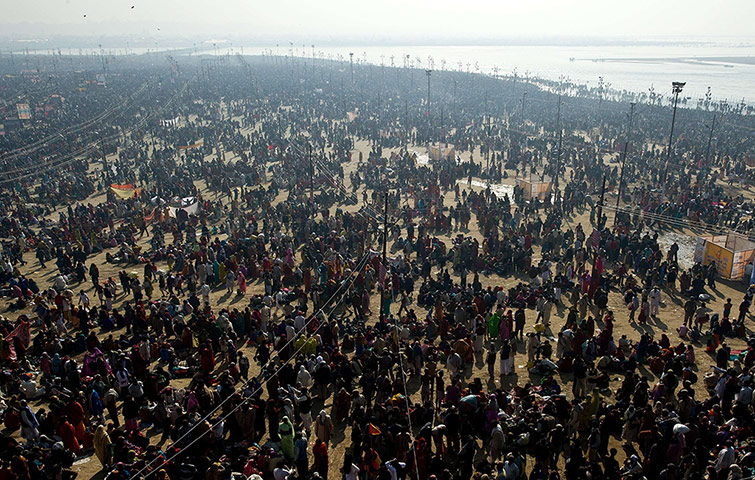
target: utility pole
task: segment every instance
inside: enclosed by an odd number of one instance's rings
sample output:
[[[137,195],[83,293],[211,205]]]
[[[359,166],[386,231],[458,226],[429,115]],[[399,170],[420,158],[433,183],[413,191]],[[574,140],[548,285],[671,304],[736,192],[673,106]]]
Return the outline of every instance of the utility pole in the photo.
[[[309,173],[310,181],[310,203],[313,207],[314,203],[313,199],[314,195],[314,169],[312,159],[312,148],[311,143],[308,143],[308,156],[310,169]]]
[[[715,127],[716,119],[716,114],[714,113],[710,130],[709,137],[707,145],[706,154],[705,166],[709,166],[710,153],[713,133]]]
[[[618,187],[618,192],[616,204],[616,210],[614,218],[614,225],[616,224],[616,220],[618,216],[618,208],[619,208],[621,199],[625,165],[628,152],[628,145],[630,140],[632,129],[634,108],[636,104],[635,102],[630,102],[630,107],[629,126],[627,131],[621,165],[620,177]]]
[[[384,210],[383,241],[382,264],[385,271],[383,282],[383,288],[381,292],[380,310],[379,319],[382,320],[385,314],[385,295],[388,281],[387,260],[387,229],[388,221],[387,223],[388,215],[388,192],[386,188],[384,199]]]

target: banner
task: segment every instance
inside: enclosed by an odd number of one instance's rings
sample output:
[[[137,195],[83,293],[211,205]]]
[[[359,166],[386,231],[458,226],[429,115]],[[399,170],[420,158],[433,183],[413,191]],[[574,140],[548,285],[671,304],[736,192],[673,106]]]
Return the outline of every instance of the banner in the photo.
[[[124,199],[134,198],[133,197],[139,194],[140,190],[131,184],[126,184],[122,185],[116,184],[111,184],[111,191],[116,194],[119,198]]]
[[[731,278],[731,269],[733,261],[733,252],[725,248],[711,242],[707,242],[704,256],[703,265],[707,265],[713,262],[715,262],[718,273],[725,278]]]
[[[197,215],[199,209],[199,205],[198,200],[194,197],[186,197],[182,199],[181,198],[180,207],[169,207],[169,216],[173,218],[177,218],[177,211],[181,210],[185,211],[188,215]]]
[[[180,145],[176,147],[179,150],[186,150],[201,147],[203,144],[203,139],[202,139],[193,144],[187,145]]]
[[[145,224],[150,222],[154,219],[156,211],[157,211],[157,207],[154,207],[150,213],[150,214],[144,217]]]
[[[21,120],[30,120],[31,118],[31,113],[30,109],[29,104],[21,103],[16,104],[18,117]]]
[[[178,124],[179,120],[179,116],[176,116],[175,118],[167,120],[160,120],[160,124],[163,126],[174,126]]]

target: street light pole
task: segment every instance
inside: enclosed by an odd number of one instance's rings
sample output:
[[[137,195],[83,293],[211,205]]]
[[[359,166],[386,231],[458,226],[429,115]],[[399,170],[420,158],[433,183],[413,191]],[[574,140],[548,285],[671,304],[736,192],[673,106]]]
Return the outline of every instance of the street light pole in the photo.
[[[308,157],[310,170],[309,174],[310,184],[310,202],[311,206],[314,206],[314,169],[312,159],[312,147],[311,143],[308,143]]]
[[[350,59],[350,65],[351,77],[351,81],[352,85],[354,83],[353,70],[353,59],[354,53],[352,52],[349,53]]]
[[[432,70],[429,69],[425,70],[427,77],[427,100],[426,111],[428,130],[428,137],[429,143],[432,143],[432,140],[430,136],[431,127],[430,116],[430,79]]]
[[[388,236],[387,232],[388,208],[388,191],[386,190],[384,198],[384,207],[383,238],[382,265],[385,272],[383,279],[383,284],[381,292],[379,321],[382,321],[385,317],[385,307],[386,295],[385,295],[388,282],[387,259],[387,242]]]
[[[707,144],[706,155],[705,166],[709,166],[710,153],[713,133],[714,131],[716,120],[716,114],[714,113],[710,130],[708,142]]]
[[[618,192],[616,204],[616,211],[614,217],[614,225],[616,224],[616,220],[618,216],[618,209],[620,205],[624,175],[625,165],[628,151],[628,147],[631,135],[632,129],[634,109],[636,102],[630,102],[629,126],[627,131],[621,165],[620,177],[618,187]]]
[[[665,186],[670,159],[672,146],[673,135],[675,123],[675,119],[678,101],[678,97],[686,83],[687,82],[672,82],[672,90],[674,94],[674,98],[672,118],[671,128],[670,133],[668,146],[667,151],[667,155],[665,167],[663,171],[663,185],[665,190]]]
[[[553,182],[555,188],[559,186],[558,176],[559,178],[561,156],[562,144],[562,129],[560,124],[561,120],[561,93],[559,93],[558,98],[557,116],[558,140],[558,147],[557,154],[556,169],[554,173]],[[543,179],[545,174],[543,172]]]

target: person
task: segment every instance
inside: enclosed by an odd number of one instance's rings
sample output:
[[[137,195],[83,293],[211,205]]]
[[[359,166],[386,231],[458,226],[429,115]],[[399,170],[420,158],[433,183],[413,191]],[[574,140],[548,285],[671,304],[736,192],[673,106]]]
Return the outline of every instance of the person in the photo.
[[[489,348],[486,358],[486,362],[488,370],[488,373],[491,379],[494,377],[494,370],[496,359],[497,354],[495,348],[495,344],[491,341]]]
[[[312,450],[313,454],[313,467],[323,480],[327,480],[328,476],[329,461],[328,458],[328,449],[326,444],[322,441],[318,439],[316,440]]]
[[[315,431],[317,439],[323,442],[327,445],[329,442],[333,432],[334,428],[333,422],[328,414],[322,409],[315,420]]]
[[[648,296],[650,304],[650,316],[654,319],[658,318],[661,299],[661,292],[657,285],[650,290]]]
[[[111,455],[111,440],[104,425],[98,425],[93,438],[93,445],[95,450],[95,454],[100,462],[104,470],[108,469],[112,462]]]
[[[294,447],[294,458],[298,476],[302,478],[306,477],[309,472],[309,461],[307,449],[308,449],[308,442],[307,438],[301,431],[297,431],[295,436]]]
[[[524,340],[524,328],[526,321],[524,308],[520,306],[516,311],[514,316],[515,322],[515,328],[514,337],[520,340]]]
[[[293,425],[287,416],[283,416],[278,426],[278,434],[280,438],[281,449],[284,456],[287,460],[292,461],[294,460],[294,429]]]
[[[27,446],[34,444],[37,440],[40,434],[38,429],[39,423],[35,414],[31,408],[27,403],[26,400],[20,400],[20,410],[21,432],[22,436],[27,442]]]

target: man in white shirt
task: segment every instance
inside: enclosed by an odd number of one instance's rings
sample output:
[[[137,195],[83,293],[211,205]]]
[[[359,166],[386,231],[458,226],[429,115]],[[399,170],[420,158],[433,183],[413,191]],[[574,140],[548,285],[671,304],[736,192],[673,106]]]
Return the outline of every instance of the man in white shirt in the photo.
[[[294,324],[297,332],[301,332],[304,328],[306,324],[306,320],[304,316],[303,316],[301,312],[297,312],[297,314],[294,320]]]
[[[206,283],[202,285],[201,290],[201,294],[203,298],[204,303],[209,306],[210,300],[210,292],[211,290],[208,284],[207,285]]]
[[[655,285],[651,290],[648,295],[650,308],[650,313],[651,317],[656,317],[659,313],[659,308],[661,300],[661,294],[660,289]]]

